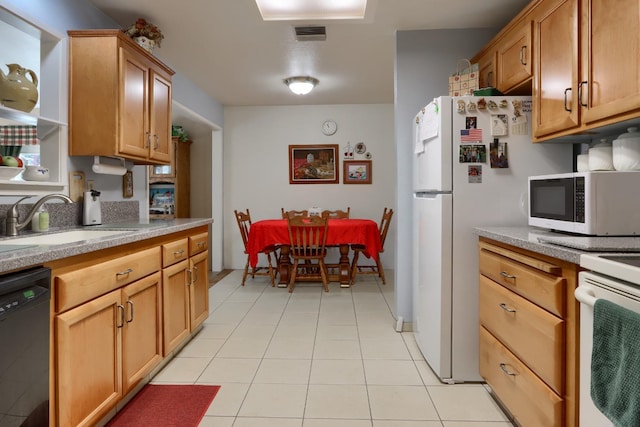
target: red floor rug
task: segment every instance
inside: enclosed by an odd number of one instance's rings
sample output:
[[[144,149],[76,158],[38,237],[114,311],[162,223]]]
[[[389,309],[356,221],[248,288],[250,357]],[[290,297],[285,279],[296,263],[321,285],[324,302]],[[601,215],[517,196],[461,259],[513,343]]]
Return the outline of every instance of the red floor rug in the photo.
[[[148,384],[106,425],[110,427],[157,427],[197,427],[221,386],[191,385],[164,385]]]

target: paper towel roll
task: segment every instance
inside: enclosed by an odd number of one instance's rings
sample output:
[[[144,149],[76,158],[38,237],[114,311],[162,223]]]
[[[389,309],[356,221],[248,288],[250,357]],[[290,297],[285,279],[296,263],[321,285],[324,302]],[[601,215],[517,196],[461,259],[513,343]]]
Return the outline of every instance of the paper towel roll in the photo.
[[[585,172],[590,170],[589,167],[589,155],[587,154],[581,154],[577,156],[577,171],[580,172]]]

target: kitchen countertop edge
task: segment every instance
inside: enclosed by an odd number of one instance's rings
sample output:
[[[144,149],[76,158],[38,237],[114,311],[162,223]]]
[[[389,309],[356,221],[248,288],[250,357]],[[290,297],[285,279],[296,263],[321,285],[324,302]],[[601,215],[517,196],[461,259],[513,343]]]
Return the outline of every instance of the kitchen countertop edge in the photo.
[[[49,262],[82,254],[118,246],[136,242],[195,228],[213,223],[212,218],[183,218],[166,221],[166,225],[147,228],[132,228],[115,224],[107,228],[104,224],[102,229],[125,230],[131,232],[100,238],[57,245],[39,245],[0,254],[0,274],[21,269],[37,266]],[[82,229],[87,227],[77,227],[74,229]]]
[[[576,264],[580,264],[580,255],[587,253],[593,253],[547,243],[539,242],[538,237],[551,237],[558,238],[558,234],[533,227],[521,226],[523,227],[475,227],[473,231],[479,236],[517,247]]]

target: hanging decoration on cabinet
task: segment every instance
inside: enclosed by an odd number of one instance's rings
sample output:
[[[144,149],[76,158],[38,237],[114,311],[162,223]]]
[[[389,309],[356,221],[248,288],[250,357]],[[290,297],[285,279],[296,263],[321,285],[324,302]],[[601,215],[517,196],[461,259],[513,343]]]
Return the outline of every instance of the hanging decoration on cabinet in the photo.
[[[145,50],[151,53],[156,46],[161,48],[161,42],[164,37],[160,29],[156,26],[148,22],[143,18],[138,18],[136,22],[129,27],[128,29],[123,31]]]
[[[449,77],[449,96],[454,96],[473,95],[473,91],[479,89],[478,63],[472,65],[468,59],[459,59],[456,72]]]

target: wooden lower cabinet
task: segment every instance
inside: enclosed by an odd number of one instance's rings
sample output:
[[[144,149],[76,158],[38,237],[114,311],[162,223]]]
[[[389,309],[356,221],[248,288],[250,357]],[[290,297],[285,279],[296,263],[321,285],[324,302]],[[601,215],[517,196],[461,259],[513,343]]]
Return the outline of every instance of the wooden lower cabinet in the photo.
[[[166,356],[179,346],[186,338],[200,326],[209,315],[208,292],[209,287],[208,272],[208,233],[200,233],[181,240],[168,243],[163,246],[163,270],[164,324],[164,355]]]
[[[480,374],[491,388],[494,395],[514,418],[518,425],[524,427],[578,427],[578,303],[572,295],[576,287],[579,267],[574,264],[481,237],[479,245],[479,260]]]
[[[163,353],[165,357],[170,353],[189,336],[190,329],[189,300],[188,287],[189,283],[188,274],[188,259],[163,269],[162,275],[163,277],[164,325],[164,349]]]
[[[161,361],[161,312],[160,273],[157,272],[122,288],[92,300],[57,316],[55,324],[57,340],[58,408],[58,425],[65,426],[93,425],[105,415],[123,396]]]
[[[206,226],[138,243],[120,246],[53,262],[48,265],[52,270],[52,386],[50,399],[52,407],[52,426],[92,426],[103,422],[120,401],[133,391],[137,385],[147,380],[152,372],[172,350],[185,343],[196,329],[208,316],[208,232]]]

